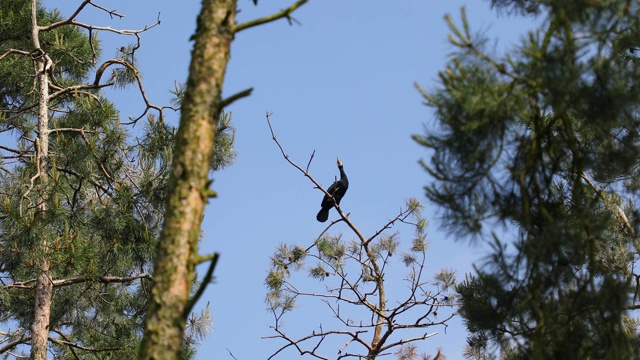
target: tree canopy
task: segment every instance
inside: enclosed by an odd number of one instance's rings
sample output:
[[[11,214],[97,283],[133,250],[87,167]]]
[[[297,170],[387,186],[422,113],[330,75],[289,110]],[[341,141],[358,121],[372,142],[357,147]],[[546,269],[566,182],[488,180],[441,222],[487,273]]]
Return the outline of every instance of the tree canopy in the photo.
[[[450,40],[455,49],[445,69],[440,72],[437,86],[421,90],[426,104],[434,110],[436,121],[413,139],[433,151],[430,161],[421,163],[434,181],[425,187],[427,196],[441,206],[444,225],[457,236],[483,239],[492,249],[483,263],[458,287],[462,303],[461,311],[470,332],[468,355],[486,359],[499,352],[504,358],[625,359],[638,357],[638,323],[631,310],[639,308],[640,274],[635,266],[640,254],[638,223],[640,124],[638,109],[640,102],[640,60],[637,55],[640,26],[640,4],[636,1],[493,1],[491,5],[501,12],[517,16],[536,17],[540,25],[501,55],[487,45],[489,40],[472,32],[463,8],[460,26],[449,15],[446,19],[451,29]],[[505,231],[497,231],[495,224],[504,226]]]
[[[103,61],[97,27],[79,22],[75,17],[87,6],[96,6],[89,1],[82,2],[71,17],[64,17],[56,10],[45,9],[34,0],[0,0],[0,130],[3,140],[0,150],[0,294],[1,354],[21,354],[22,344],[30,345],[32,359],[45,359],[48,352],[60,357],[135,358],[142,339],[143,321],[153,279],[151,272],[163,213],[175,128],[164,122],[164,107],[152,105],[143,93],[146,109],[140,117],[122,121],[115,105],[106,98],[102,89],[106,87],[122,88],[134,83],[143,90],[140,74],[135,65],[136,51],[140,46],[140,34],[159,24],[150,24],[142,30],[99,29],[117,34],[136,34],[138,42],[122,47],[116,57]],[[224,115],[216,135],[221,145],[212,153],[211,168],[217,170],[230,163],[233,156],[233,139],[229,116]],[[201,321],[211,322],[207,308],[198,316],[192,316],[189,327],[191,336],[183,344],[188,358],[202,332]],[[181,90],[176,89],[176,105],[180,105]],[[108,16],[123,16],[99,7]],[[131,130],[139,122],[142,129]]]

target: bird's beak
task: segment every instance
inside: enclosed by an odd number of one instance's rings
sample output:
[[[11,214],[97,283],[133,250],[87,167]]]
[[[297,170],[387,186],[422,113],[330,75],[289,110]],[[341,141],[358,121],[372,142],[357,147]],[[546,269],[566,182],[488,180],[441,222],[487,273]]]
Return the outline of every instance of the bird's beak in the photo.
[[[342,166],[343,165],[339,158],[337,158],[337,164],[338,166]]]

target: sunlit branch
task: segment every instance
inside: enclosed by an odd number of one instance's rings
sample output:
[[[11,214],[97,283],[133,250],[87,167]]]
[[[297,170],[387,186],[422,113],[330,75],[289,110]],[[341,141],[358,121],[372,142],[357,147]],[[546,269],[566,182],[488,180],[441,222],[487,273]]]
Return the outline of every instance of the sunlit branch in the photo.
[[[301,6],[308,2],[308,0],[300,0],[283,10],[279,12],[272,15],[249,21],[239,24],[234,28],[234,32],[237,33],[252,27],[258,26],[284,18],[288,20],[290,24],[296,20],[291,17],[292,13]]]

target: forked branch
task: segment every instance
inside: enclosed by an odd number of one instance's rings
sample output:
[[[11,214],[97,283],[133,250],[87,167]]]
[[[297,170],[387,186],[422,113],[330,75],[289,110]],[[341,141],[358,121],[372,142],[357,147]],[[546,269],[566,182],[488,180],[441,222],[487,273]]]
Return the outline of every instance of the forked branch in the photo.
[[[234,28],[234,32],[237,33],[246,29],[279,20],[279,19],[286,18],[291,25],[295,21],[297,22],[291,15],[294,11],[309,1],[307,0],[300,0],[287,8],[280,11],[272,15],[249,21],[239,24]]]
[[[425,232],[426,220],[419,215],[421,205],[414,199],[410,199],[402,209],[370,237],[365,238],[338,206],[334,206],[342,218],[331,223],[309,247],[281,245],[272,259],[272,268],[266,281],[270,289],[269,298],[276,324],[271,327],[277,335],[265,337],[282,339],[285,343],[269,359],[273,358],[287,349],[294,349],[301,355],[307,355],[319,359],[329,359],[322,355],[320,347],[327,337],[344,336],[348,337],[335,358],[364,358],[371,359],[390,354],[390,350],[407,346],[411,343],[427,339],[438,333],[433,331],[425,332],[426,327],[442,326],[446,329],[448,321],[455,315],[454,311],[438,319],[438,311],[442,308],[452,309],[455,305],[449,292],[455,281],[453,273],[442,270],[431,283],[423,280],[427,249]],[[315,298],[323,302],[337,321],[336,329],[326,330],[321,325],[309,335],[294,338],[287,334],[280,325],[283,315],[293,309],[294,302],[298,297]],[[386,269],[394,252],[399,254],[409,274],[403,279],[407,284],[405,293],[394,292],[388,300],[386,286],[389,280]],[[292,284],[290,280],[291,271],[299,270],[311,263],[308,275],[325,283],[324,291],[304,291]],[[277,139],[270,120],[271,114],[267,113],[267,122],[273,139],[285,160],[299,171],[326,195],[331,196],[309,173],[310,164],[315,155],[314,151],[304,169],[293,161]],[[400,244],[395,235],[383,235],[397,223],[415,228],[415,238],[407,253],[399,251]],[[342,220],[355,232],[356,240],[346,243],[339,236],[325,236],[326,230]],[[368,314],[359,321],[352,318],[363,312]],[[401,331],[404,337],[398,339],[395,334]],[[356,344],[363,347],[359,350],[353,349]]]

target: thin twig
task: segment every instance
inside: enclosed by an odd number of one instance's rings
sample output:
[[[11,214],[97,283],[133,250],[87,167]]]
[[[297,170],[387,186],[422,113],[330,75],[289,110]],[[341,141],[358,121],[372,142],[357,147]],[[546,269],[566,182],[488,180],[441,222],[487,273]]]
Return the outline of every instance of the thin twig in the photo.
[[[270,120],[271,113],[267,112],[266,117],[271,134],[272,138],[279,148],[284,158],[288,162],[297,169],[315,185],[315,187],[322,191],[324,194],[330,198],[334,197],[326,191],[311,175],[297,164],[290,159],[277,139],[272,126]],[[364,236],[341,210],[338,204],[334,200],[334,206],[337,211],[343,220],[362,242],[365,242],[366,240]]]
[[[238,359],[233,355],[233,353],[227,348],[225,348],[229,353],[232,358],[236,360]]]

